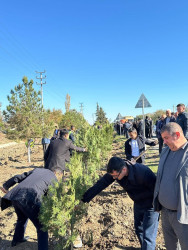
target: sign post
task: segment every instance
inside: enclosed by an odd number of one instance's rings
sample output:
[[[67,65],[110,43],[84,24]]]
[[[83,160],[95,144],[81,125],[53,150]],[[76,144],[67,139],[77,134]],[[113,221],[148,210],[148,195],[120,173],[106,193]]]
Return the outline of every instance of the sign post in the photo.
[[[151,105],[144,95],[145,94],[142,94],[139,99],[135,107],[136,108],[142,108],[143,122],[143,128],[144,138],[145,136],[145,121],[144,112],[144,108],[148,107],[152,107]]]

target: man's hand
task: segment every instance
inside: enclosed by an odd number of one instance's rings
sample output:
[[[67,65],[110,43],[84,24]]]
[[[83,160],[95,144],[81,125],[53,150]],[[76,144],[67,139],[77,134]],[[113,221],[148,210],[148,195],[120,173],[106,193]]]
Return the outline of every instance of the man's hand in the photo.
[[[130,160],[133,165],[136,164],[136,160],[134,158],[130,158],[132,159]]]
[[[155,146],[156,145],[158,144],[158,140],[156,140],[153,142]]]
[[[9,192],[7,191],[9,190],[4,189],[6,188],[0,187],[0,190],[5,193]]]

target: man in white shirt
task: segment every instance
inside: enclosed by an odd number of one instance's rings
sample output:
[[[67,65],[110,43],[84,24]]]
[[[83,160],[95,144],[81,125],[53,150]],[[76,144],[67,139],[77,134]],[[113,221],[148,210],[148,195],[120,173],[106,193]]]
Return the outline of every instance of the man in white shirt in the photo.
[[[142,136],[137,134],[137,130],[134,128],[130,128],[128,132],[129,132],[130,139],[128,139],[125,143],[125,154],[127,159],[132,161],[135,160],[136,160],[137,163],[141,163],[144,164],[145,160],[145,154],[141,155],[145,150],[145,144],[152,146],[155,146],[157,143],[157,141],[153,141],[145,138]],[[138,158],[139,159],[135,159],[140,155],[142,156]]]

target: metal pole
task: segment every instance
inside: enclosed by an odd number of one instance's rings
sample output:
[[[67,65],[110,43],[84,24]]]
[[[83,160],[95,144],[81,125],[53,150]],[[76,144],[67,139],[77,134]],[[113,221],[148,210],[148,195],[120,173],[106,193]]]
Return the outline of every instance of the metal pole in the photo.
[[[47,84],[45,83],[47,82],[43,83],[42,81],[45,77],[46,79],[46,76],[42,77],[42,74],[46,72],[45,70],[42,72],[37,72],[37,71],[35,72],[40,74],[40,77],[36,77],[36,79],[40,79],[40,83],[38,83],[37,82],[38,86],[40,84],[41,86],[41,104],[43,108],[43,87],[42,89],[43,84]]]
[[[43,85],[42,80],[42,73],[40,73],[41,77],[40,75],[41,83],[41,102],[43,108],[43,94],[42,83]]]
[[[145,124],[144,111],[144,97],[143,99],[143,103],[142,101],[143,105],[142,107],[143,121],[143,133],[145,139]]]

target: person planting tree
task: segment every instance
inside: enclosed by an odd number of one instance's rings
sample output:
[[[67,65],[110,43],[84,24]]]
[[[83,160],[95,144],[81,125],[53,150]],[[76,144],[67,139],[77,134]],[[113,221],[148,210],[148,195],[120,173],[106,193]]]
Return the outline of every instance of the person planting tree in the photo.
[[[134,222],[135,232],[138,238],[141,245],[141,250],[155,250],[156,238],[157,234],[158,226],[159,213],[154,211],[152,204],[156,177],[155,175],[147,166],[137,163],[133,165],[130,161],[122,159],[118,157],[112,157],[109,161],[107,167],[107,173],[95,184],[84,193],[82,200],[83,203],[89,202],[98,194],[116,180],[123,188],[134,202]]]

